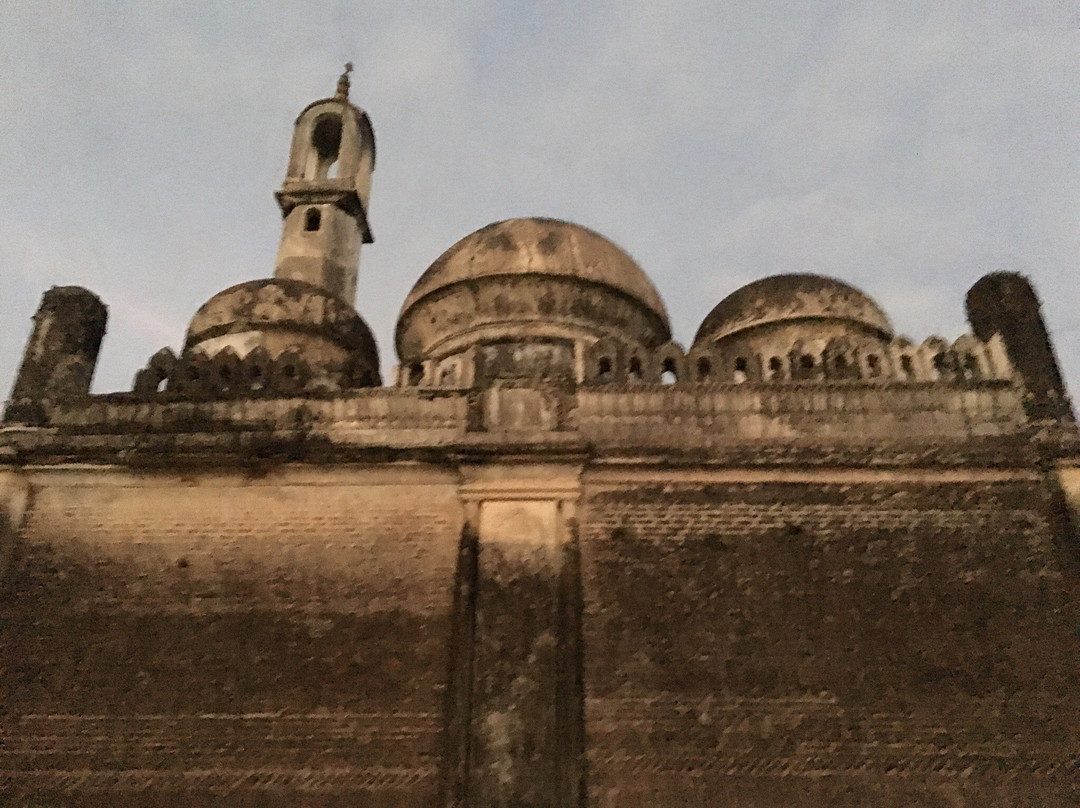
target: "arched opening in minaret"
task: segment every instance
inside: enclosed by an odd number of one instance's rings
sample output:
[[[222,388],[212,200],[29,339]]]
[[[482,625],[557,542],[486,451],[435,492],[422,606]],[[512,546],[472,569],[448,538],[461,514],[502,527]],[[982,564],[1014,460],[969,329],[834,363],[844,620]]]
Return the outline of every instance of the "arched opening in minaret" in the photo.
[[[310,232],[315,232],[319,230],[321,225],[321,212],[316,208],[309,208],[305,214],[305,231]]]
[[[342,120],[339,115],[331,114],[321,115],[316,121],[312,129],[311,141],[314,149],[316,159],[314,169],[314,179],[325,179],[336,175],[342,135]]]

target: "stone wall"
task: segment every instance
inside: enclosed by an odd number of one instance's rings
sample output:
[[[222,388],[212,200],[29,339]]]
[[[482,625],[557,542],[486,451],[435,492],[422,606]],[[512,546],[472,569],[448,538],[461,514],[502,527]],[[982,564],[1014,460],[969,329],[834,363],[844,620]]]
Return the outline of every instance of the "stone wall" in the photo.
[[[0,477],[4,705],[0,783],[17,805],[398,806],[453,804],[576,806],[583,786],[590,806],[895,806],[1072,808],[1080,798],[1076,769],[1077,686],[1078,560],[1060,517],[1063,502],[1038,471],[1011,467],[784,469],[689,466],[668,470],[596,459],[586,465],[482,462],[467,464],[283,465],[257,471],[132,471],[113,466],[29,468]],[[1066,495],[1080,487],[1064,470]]]
[[[101,468],[42,471],[7,480],[7,513],[18,519],[18,501],[27,501],[21,530],[4,533],[5,577],[0,602],[3,626],[1,657],[5,689],[0,787],[17,805],[408,806],[431,804],[437,794],[451,596],[462,518],[453,477],[429,468],[386,469],[278,470],[256,478],[233,473],[137,474]]]
[[[582,532],[585,674],[590,804],[599,808],[639,806],[914,806],[1074,806],[1080,799],[1075,760],[1080,711],[1076,677],[1076,551],[1054,543],[1053,499],[1035,474],[992,472],[905,472],[757,473],[734,471],[704,474],[594,472],[585,478]]]
[[[0,663],[4,686],[0,787],[25,806],[188,805],[288,806],[527,805],[536,808],[712,806],[729,801],[748,806],[1073,806],[1080,800],[1074,743],[1080,714],[1076,683],[1077,554],[1063,517],[1080,499],[1073,432],[1034,427],[1024,415],[1020,389],[1003,381],[966,385],[661,385],[578,391],[508,386],[485,391],[392,389],[325,397],[203,401],[99,395],[48,410],[48,428],[13,426],[0,431]]]
[[[743,444],[761,440],[782,441],[786,444],[802,441],[867,444],[879,444],[883,441],[931,442],[1003,435],[1023,427],[1025,420],[1017,389],[998,383],[965,389],[933,384],[889,386],[793,386],[782,388],[751,384],[679,389],[673,387],[629,388],[608,391],[580,390],[577,396],[576,424],[593,441],[613,446]]]
[[[871,447],[890,442],[933,445],[1025,434],[1029,427],[1022,403],[1022,390],[1006,382],[994,381],[961,386],[944,383],[874,384],[840,384],[642,385],[571,391],[549,388],[537,393],[549,401],[553,417],[519,418],[516,431],[575,432],[595,446],[616,451],[646,447],[662,450],[690,447],[752,446],[764,441],[788,448],[806,442]],[[179,434],[203,436],[205,446],[227,446],[234,435],[250,433],[308,438],[335,446],[444,446],[466,440],[467,433],[486,430],[483,416],[506,391],[496,387],[485,391],[383,388],[322,397],[280,397],[198,402],[169,396],[150,401],[124,393],[89,397],[77,402],[50,405],[45,416],[50,430],[19,437],[9,432],[9,441],[62,444],[73,448],[94,443],[88,436],[115,435],[126,441],[117,448],[135,449],[140,435]]]

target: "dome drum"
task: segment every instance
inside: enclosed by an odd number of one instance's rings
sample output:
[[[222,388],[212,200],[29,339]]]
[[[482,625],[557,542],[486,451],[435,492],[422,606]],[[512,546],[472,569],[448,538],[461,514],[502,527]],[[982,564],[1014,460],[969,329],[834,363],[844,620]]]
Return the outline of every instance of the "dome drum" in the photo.
[[[469,345],[512,338],[539,339],[562,337],[588,343],[607,335],[633,335],[633,342],[651,347],[666,341],[669,332],[663,319],[620,292],[592,283],[557,277],[508,276],[479,281],[461,282],[439,290],[419,300],[399,319],[397,333],[399,354],[404,362],[420,357],[434,358],[458,352]]]
[[[473,386],[486,387],[498,380],[540,380],[571,383],[578,377],[577,368],[578,364],[574,341],[567,339],[530,339],[482,343],[473,348]]]

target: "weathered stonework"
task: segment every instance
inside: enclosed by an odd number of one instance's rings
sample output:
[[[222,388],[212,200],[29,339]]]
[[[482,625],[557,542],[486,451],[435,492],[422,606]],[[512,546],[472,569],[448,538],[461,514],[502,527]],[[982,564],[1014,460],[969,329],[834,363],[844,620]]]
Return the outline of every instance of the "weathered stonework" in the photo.
[[[37,424],[43,420],[46,402],[79,399],[89,394],[100,346],[106,330],[107,308],[93,293],[79,287],[53,287],[44,294],[38,310],[34,316],[34,327],[20,366],[5,413],[5,419]]]
[[[1038,298],[1026,279],[1015,273],[998,272],[985,276],[970,289],[966,298],[967,315],[977,338],[986,339],[998,334],[1009,353],[1028,393],[1028,410],[1037,418],[1073,418],[1069,400],[1045,325],[1042,320]]]
[[[1011,276],[979,282],[967,298],[974,334],[913,344],[894,336],[885,313],[857,289],[821,276],[781,276],[741,289],[717,305],[688,351],[673,342],[661,299],[637,264],[595,232],[553,220],[511,220],[479,231],[449,250],[416,284],[397,328],[400,365],[392,386],[378,387],[376,343],[351,302],[359,244],[365,242],[374,141],[366,115],[347,102],[347,75],[334,95],[300,115],[281,201],[285,219],[278,272],[217,294],[195,315],[179,357],[163,349],[138,373],[132,393],[90,394],[89,385],[106,318],[102,303],[72,286],[46,292],[0,432],[0,797],[11,806],[247,806],[505,808],[839,807],[1074,808],[1080,801],[1078,643],[1080,439],[1030,285]],[[316,208],[337,223],[329,231],[309,230],[306,210]],[[326,116],[339,116],[339,141],[326,134]]]
[[[470,373],[475,359],[469,352],[485,345],[513,342],[522,345],[558,341],[573,345],[574,365],[571,380],[581,382],[586,378],[584,354],[599,341],[612,340],[647,353],[670,340],[670,328],[663,302],[645,274],[626,253],[593,231],[566,222],[537,218],[509,220],[492,224],[452,245],[421,277],[405,301],[396,327],[396,346],[405,370],[400,379],[402,384],[456,386]],[[504,368],[509,377],[545,375],[522,347],[514,367]],[[445,368],[464,365],[463,371],[446,376]]]
[[[595,805],[715,804],[701,796],[722,794],[751,805],[1029,804],[1067,805],[1077,792],[1071,751],[1078,719],[1073,644],[1040,640],[1043,632],[1067,633],[1075,613],[1063,581],[1072,581],[1076,563],[1069,550],[1036,537],[1050,534],[1043,480],[1030,472],[955,474],[928,470],[881,473],[849,471],[794,475],[665,475],[598,471],[587,483],[584,547],[590,791]]]

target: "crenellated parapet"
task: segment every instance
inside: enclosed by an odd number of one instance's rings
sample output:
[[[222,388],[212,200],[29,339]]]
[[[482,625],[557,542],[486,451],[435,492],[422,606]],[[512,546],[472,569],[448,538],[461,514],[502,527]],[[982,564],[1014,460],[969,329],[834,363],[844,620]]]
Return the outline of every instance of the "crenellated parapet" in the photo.
[[[654,352],[620,350],[618,346],[599,345],[592,351],[586,385],[621,384],[736,384],[845,383],[852,382],[880,384],[941,382],[947,384],[963,384],[982,381],[1012,381],[1016,377],[999,337],[993,337],[984,343],[967,334],[952,342],[934,336],[917,345],[901,337],[886,341],[854,337],[833,338],[826,341],[798,340],[765,345],[764,350],[751,350],[745,344],[697,345],[684,355],[677,344],[671,342]]]
[[[332,392],[375,387],[378,377],[365,363],[347,359],[329,367],[324,364],[313,365],[299,350],[289,349],[274,357],[261,345],[242,356],[230,346],[210,356],[197,352],[189,352],[178,358],[169,348],[163,348],[151,357],[146,366],[136,373],[132,393],[147,400],[261,398]]]
[[[798,339],[793,342],[775,342],[753,351],[746,344],[697,345],[687,352],[677,343],[668,341],[653,350],[612,337],[601,338],[584,349],[580,358],[580,384],[586,387],[636,385],[737,385],[747,383],[774,385],[818,383],[868,383],[878,385],[912,383],[938,383],[948,385],[968,385],[981,381],[1020,382],[1006,352],[1003,340],[996,333],[984,342],[967,333],[951,342],[933,335],[917,345],[902,337],[883,340],[866,337],[836,337],[826,340]],[[404,387],[451,388],[484,387],[483,377],[476,374],[478,356],[493,350],[490,346],[472,346],[468,351],[447,358],[422,361],[398,369],[394,384]],[[556,351],[532,345],[531,366],[538,366],[543,352],[550,367],[558,361]],[[575,360],[572,344],[567,346],[563,360],[571,374]]]

